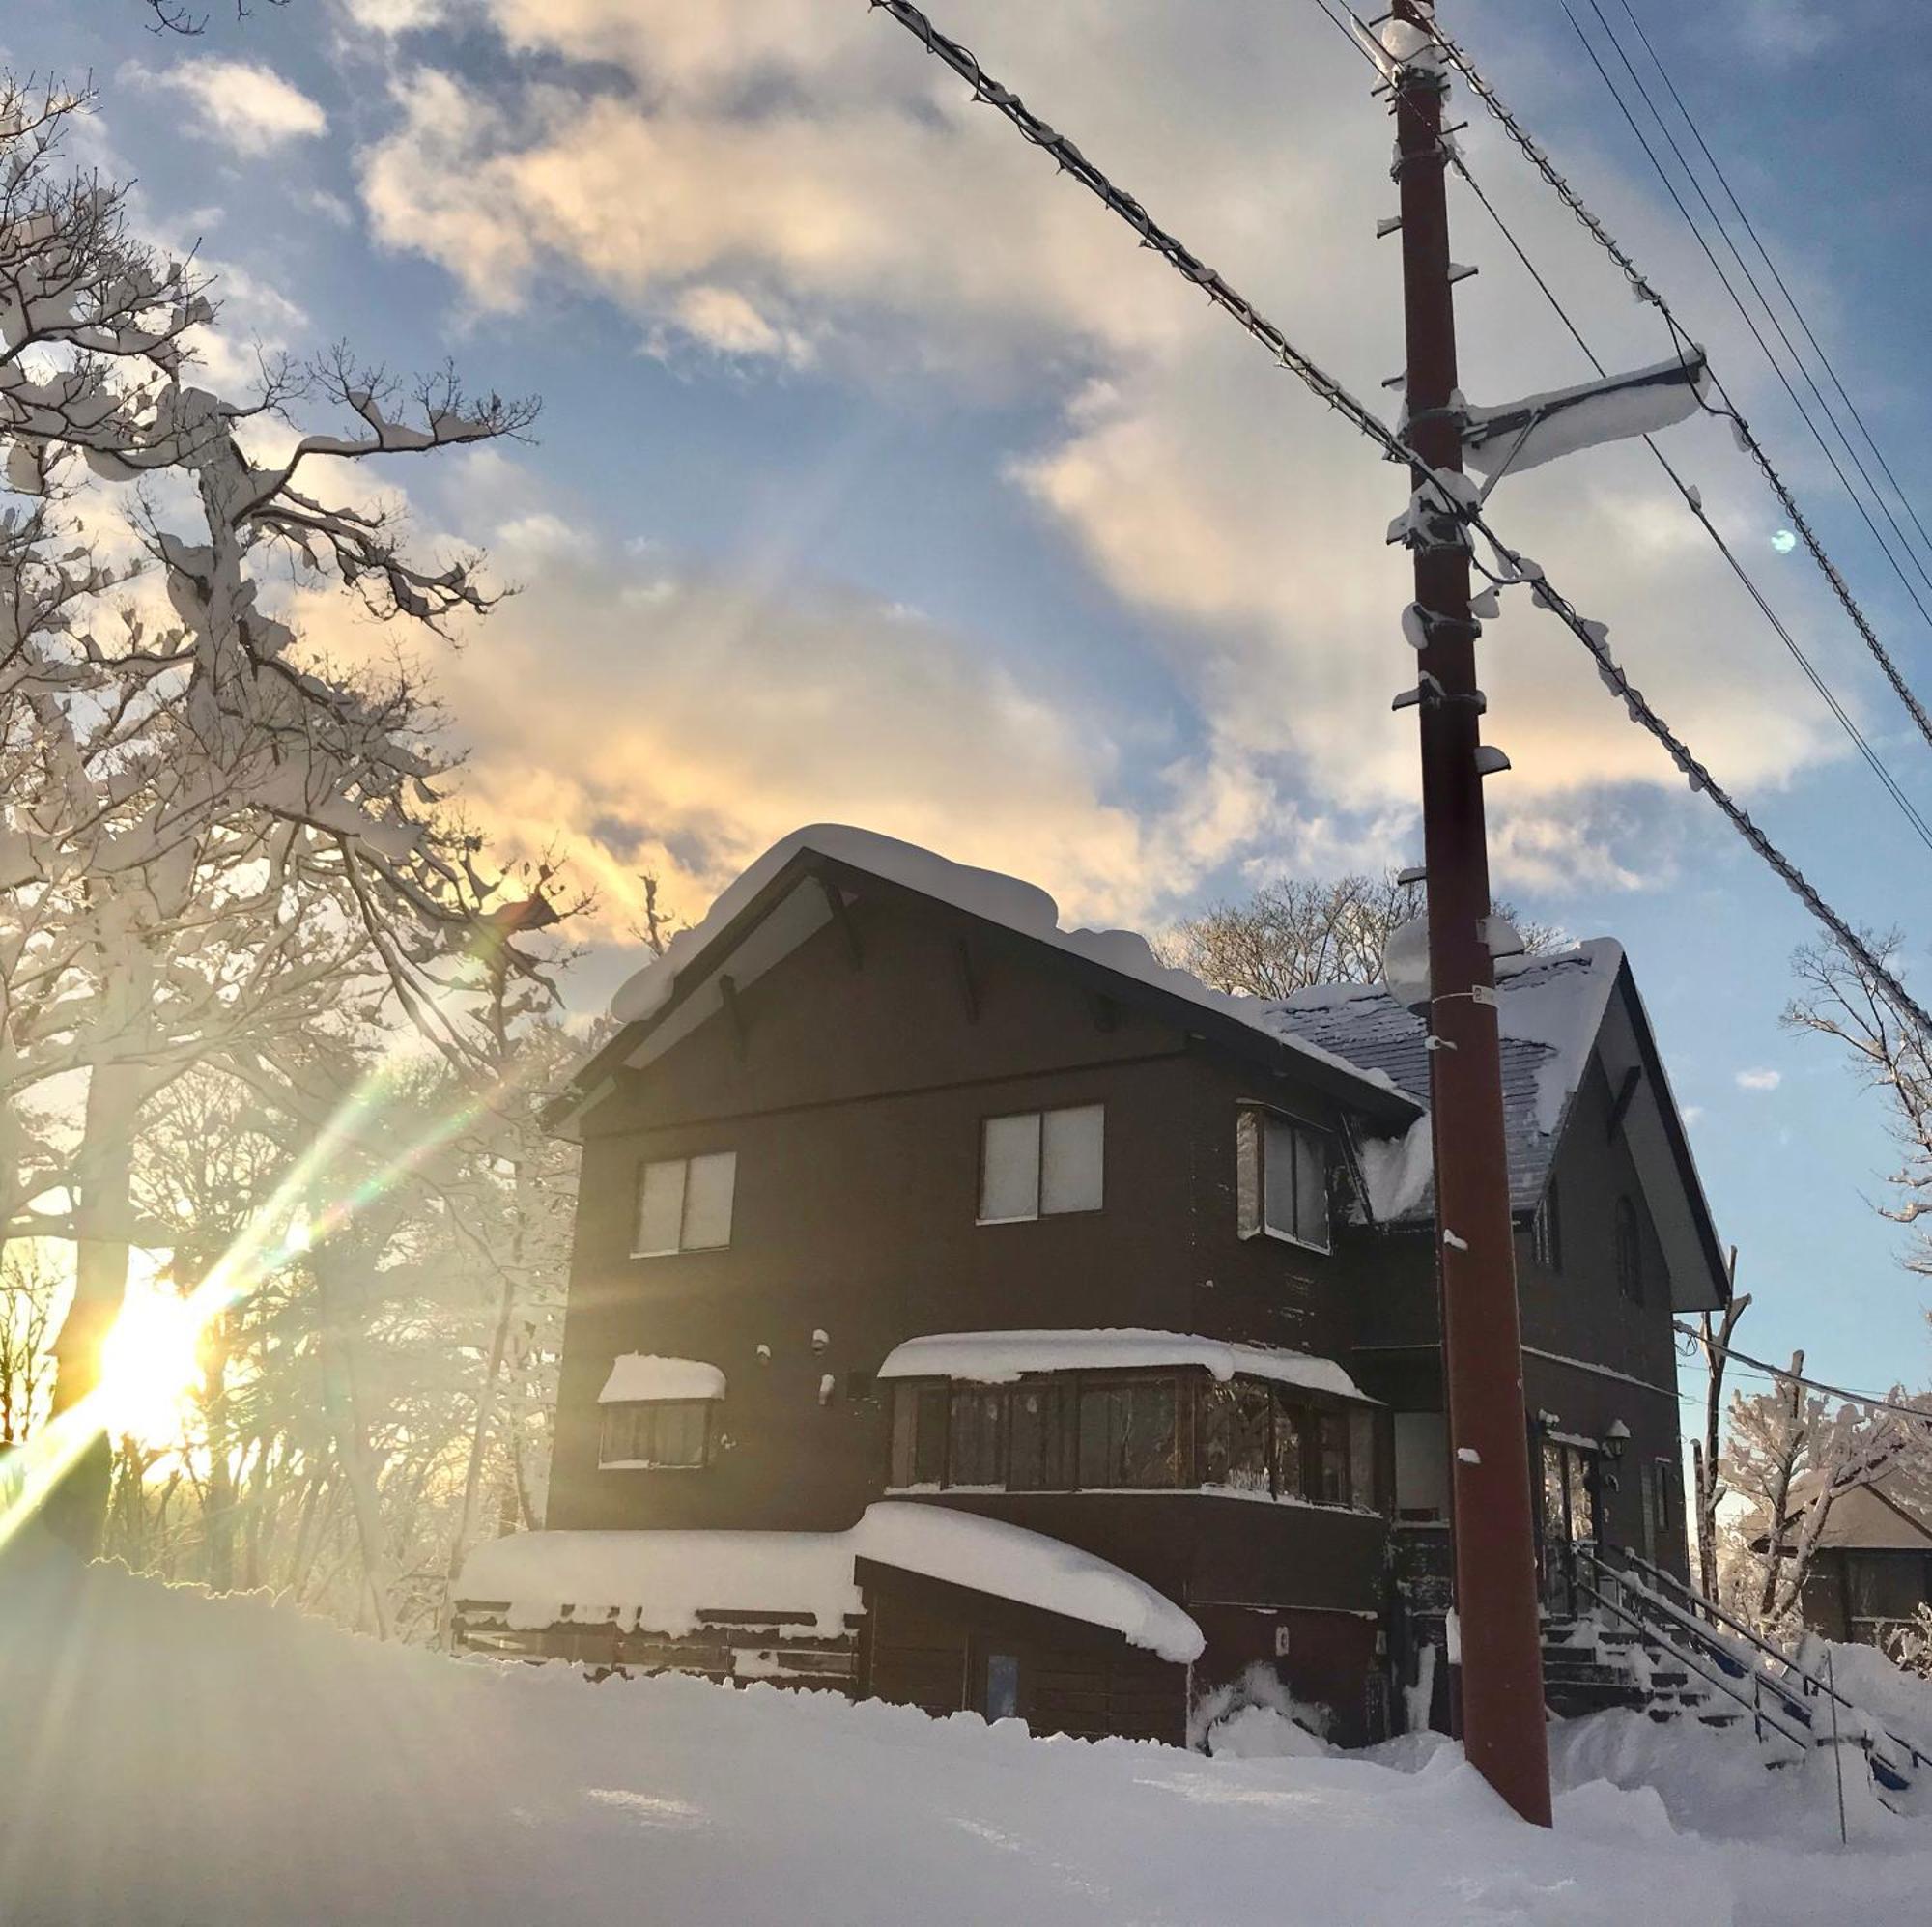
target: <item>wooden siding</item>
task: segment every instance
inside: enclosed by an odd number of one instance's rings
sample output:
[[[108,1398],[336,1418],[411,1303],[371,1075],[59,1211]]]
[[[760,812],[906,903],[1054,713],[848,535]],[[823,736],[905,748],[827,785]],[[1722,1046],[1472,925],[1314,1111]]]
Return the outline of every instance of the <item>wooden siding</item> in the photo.
[[[921,1707],[936,1717],[963,1710],[982,1711],[986,1656],[997,1651],[1018,1660],[1017,1715],[1036,1733],[1060,1733],[1090,1739],[1116,1736],[1185,1743],[1189,1670],[1129,1645],[1120,1635],[1047,1612],[861,1561],[859,1574],[867,1605],[867,1673],[862,1685],[875,1697]]]

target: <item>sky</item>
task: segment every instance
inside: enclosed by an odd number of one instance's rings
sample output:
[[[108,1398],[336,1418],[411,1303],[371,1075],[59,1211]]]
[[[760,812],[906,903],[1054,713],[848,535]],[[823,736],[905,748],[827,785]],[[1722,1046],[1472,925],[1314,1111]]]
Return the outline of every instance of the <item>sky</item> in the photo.
[[[789,828],[850,821],[1042,883],[1071,920],[1153,928],[1274,877],[1417,860],[1413,722],[1387,709],[1413,667],[1399,630],[1406,558],[1382,541],[1406,482],[866,0],[298,0],[237,16],[219,0],[193,40],[150,33],[140,0],[16,0],[0,25],[0,55],[17,71],[93,77],[100,98],[74,158],[134,182],[138,223],[215,275],[221,325],[203,350],[210,383],[242,392],[260,354],[349,344],[400,372],[454,360],[473,388],[544,398],[532,439],[395,469],[423,546],[478,543],[515,595],[456,647],[423,647],[473,818],[506,855],[559,851],[601,898],[570,996],[588,1009],[626,974],[644,870],[685,917]],[[1908,1234],[1874,1212],[1897,1157],[1881,1105],[1828,1044],[1779,1028],[1806,914],[1610,697],[1565,631],[1516,599],[1482,642],[1488,734],[1514,763],[1489,784],[1496,890],[1536,920],[1626,944],[1750,1311],[1738,1343],[1860,1388],[1932,1378],[1921,1282],[1900,1268]],[[1401,367],[1400,288],[1386,115],[1368,68],[1308,0],[941,0],[933,17],[1365,400]],[[1911,156],[1932,53],[1875,0],[1630,0],[1921,516],[1932,506],[1932,397],[1915,379],[1932,284]],[[1923,985],[1931,861],[1639,444],[1588,451],[1497,488],[1494,521],[1595,618],[1642,690],[1847,918],[1901,931]],[[1562,15],[1543,0],[1452,0],[1441,16],[1705,345],[1910,678],[1932,694],[1932,638],[1776,382]],[[1932,758],[1721,422],[1671,430],[1668,452],[1914,801],[1932,808]],[[1672,352],[1665,330],[1480,110],[1458,93],[1467,162],[1606,364],[1636,368]],[[1463,389],[1480,404],[1571,383],[1590,372],[1478,206],[1453,191]],[[299,610],[319,646],[366,646],[338,602]]]

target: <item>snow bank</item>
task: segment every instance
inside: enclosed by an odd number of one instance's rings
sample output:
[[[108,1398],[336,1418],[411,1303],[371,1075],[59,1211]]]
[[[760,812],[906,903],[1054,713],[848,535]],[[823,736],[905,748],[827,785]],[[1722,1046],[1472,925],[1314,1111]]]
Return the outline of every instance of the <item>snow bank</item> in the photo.
[[[0,1907],[19,1927],[337,1927],[348,1921],[626,1927],[641,1918],[692,1927],[976,1927],[1009,1919],[1078,1927],[1155,1920],[1176,1927],[1812,1927],[1821,1920],[1918,1920],[1932,1885],[1932,1842],[1923,1824],[1838,1851],[1834,1805],[1786,1774],[1738,1773],[1735,1838],[1695,1838],[1659,1822],[1655,1791],[1617,1788],[1575,1743],[1600,1721],[1555,1726],[1560,1792],[1554,1833],[1515,1823],[1446,1742],[1405,1740],[1370,1757],[1211,1759],[1143,1744],[1030,1740],[1019,1727],[754,1686],[737,1689],[676,1676],[589,1686],[572,1669],[448,1659],[354,1637],[256,1598],[214,1600],[45,1552],[22,1540],[0,1562],[0,1733],[21,1737],[0,1790]],[[1700,1789],[1732,1784],[1702,1730],[1638,1722],[1622,1771],[1648,1746],[1675,1827],[1703,1824]]]
[[[475,1602],[508,1602],[507,1625],[517,1630],[552,1626],[568,1606],[577,1621],[615,1618],[622,1627],[681,1636],[695,1630],[704,1610],[770,1612],[776,1623],[810,1623],[822,1634],[837,1634],[862,1604],[852,1574],[852,1556],[847,1534],[692,1530],[684,1531],[566,1531],[513,1534],[479,1545],[464,1564],[458,1597]]]
[[[795,858],[806,850],[844,863],[1247,1025],[1275,1041],[1381,1090],[1394,1089],[1387,1078],[1282,1032],[1267,1021],[1265,1004],[1214,991],[1186,971],[1161,964],[1143,935],[1126,930],[1062,929],[1055,899],[1037,886],[1005,874],[957,864],[919,846],[851,826],[820,824],[795,831],[771,847],[721,893],[702,921],[672,937],[665,951],[621,984],[611,1003],[611,1015],[620,1023],[641,1022],[655,1015],[669,1001],[681,974],[693,968],[723,930]]]
[[[1144,1328],[1101,1328],[1086,1330],[1023,1330],[932,1334],[909,1340],[891,1351],[876,1374],[882,1379],[932,1376],[984,1383],[1009,1383],[1031,1372],[1199,1366],[1222,1383],[1240,1374],[1370,1403],[1340,1364],[1309,1354]]]
[[[1154,1589],[1097,1556],[1018,1526],[942,1506],[886,1500],[869,1506],[850,1537],[855,1554],[907,1572],[978,1590],[1119,1632],[1129,1642],[1175,1663],[1189,1664],[1205,1648],[1205,1637],[1192,1618]]]
[[[1831,1657],[1832,1676],[1837,1691],[1899,1738],[1932,1756],[1932,1680],[1904,1671],[1875,1646],[1829,1641],[1808,1634],[1797,1656],[1801,1665],[1822,1680],[1825,1676],[1827,1653]]]
[[[717,1366],[701,1361],[634,1353],[617,1357],[599,1396],[599,1403],[723,1400],[726,1391],[725,1375]]]

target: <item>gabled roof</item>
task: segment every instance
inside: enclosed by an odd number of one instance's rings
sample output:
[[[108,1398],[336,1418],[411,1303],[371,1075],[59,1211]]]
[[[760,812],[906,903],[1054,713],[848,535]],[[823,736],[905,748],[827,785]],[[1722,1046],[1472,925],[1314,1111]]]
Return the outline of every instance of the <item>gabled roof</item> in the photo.
[[[911,844],[849,826],[814,825],[793,833],[772,847],[720,894],[701,922],[675,935],[665,951],[620,986],[610,1007],[623,1029],[580,1069],[553,1117],[563,1124],[593,1099],[614,1069],[646,1063],[723,1007],[721,973],[740,991],[832,921],[840,903],[866,892],[891,892],[1040,948],[1101,993],[1152,1009],[1179,1026],[1286,1070],[1384,1126],[1403,1126],[1419,1114],[1421,1103],[1378,1068],[1352,1063],[1274,1021],[1268,1006],[1210,989],[1187,972],[1161,964],[1143,936],[1124,930],[1063,929],[1054,898],[1032,883],[959,864]]]
[[[1582,1079],[1624,957],[1615,941],[1598,938],[1548,957],[1507,959],[1495,967],[1513,1209],[1534,1209],[1542,1195],[1567,1113]],[[1426,1022],[1380,985],[1317,986],[1266,1006],[1283,1029],[1363,1065],[1383,1070],[1402,1089],[1426,1104],[1431,1084]],[[1433,1208],[1433,1187],[1425,1180],[1416,1196],[1385,1198],[1385,1217],[1424,1216]]]
[[[1843,1491],[1833,1501],[1815,1545],[1821,1549],[1932,1551],[1932,1526],[1921,1514],[1923,1505],[1908,1494],[1904,1479],[1881,1477]],[[1794,1521],[1810,1508],[1821,1482],[1819,1473],[1806,1470],[1793,1479],[1787,1504]]]
[[[1676,1310],[1715,1307],[1729,1294],[1726,1263],[1673,1095],[1622,948],[1614,940],[1599,937],[1548,955],[1500,960],[1495,970],[1513,1210],[1532,1211],[1543,1198],[1579,1090],[1593,1060],[1601,1062],[1620,1106],[1619,1124],[1642,1182],[1646,1202],[1668,1262]],[[1400,1088],[1427,1102],[1430,1071],[1424,1020],[1378,985],[1316,986],[1265,1006],[1285,1029],[1350,1060],[1386,1072]],[[1374,1214],[1384,1223],[1423,1223],[1434,1211],[1426,1124],[1401,1145],[1363,1144],[1360,1158]]]

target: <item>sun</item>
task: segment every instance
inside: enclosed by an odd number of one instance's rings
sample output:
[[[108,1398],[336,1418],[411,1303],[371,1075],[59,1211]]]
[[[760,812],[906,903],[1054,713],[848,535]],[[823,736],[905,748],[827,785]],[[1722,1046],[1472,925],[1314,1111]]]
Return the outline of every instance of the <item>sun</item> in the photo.
[[[181,1438],[185,1394],[199,1374],[197,1348],[201,1321],[190,1302],[154,1286],[130,1281],[122,1310],[103,1344],[99,1403],[102,1426],[110,1437],[130,1436],[152,1445],[171,1445]]]

